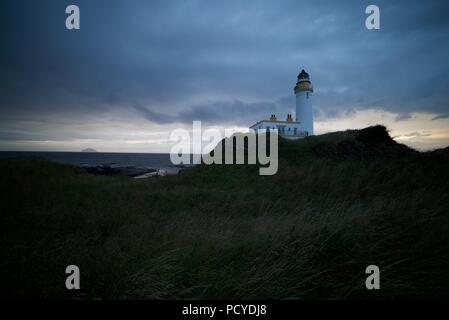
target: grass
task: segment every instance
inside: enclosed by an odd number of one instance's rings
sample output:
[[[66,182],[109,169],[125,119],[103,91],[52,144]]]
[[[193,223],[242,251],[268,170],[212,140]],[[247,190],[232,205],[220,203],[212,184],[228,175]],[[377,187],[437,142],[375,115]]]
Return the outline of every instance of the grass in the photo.
[[[281,141],[279,172],[273,176],[259,176],[257,166],[233,165],[200,166],[179,175],[139,180],[117,177],[91,176],[81,169],[42,160],[23,159],[0,161],[0,242],[0,272],[5,275],[0,288],[0,296],[12,298],[152,299],[355,299],[426,298],[449,298],[449,173],[447,152],[418,153],[385,137],[385,128],[377,126],[359,131],[349,131],[308,138],[300,141]],[[65,267],[71,264],[79,265],[81,272],[81,291],[65,290]],[[365,290],[365,267],[371,264],[379,265],[381,272],[381,291]]]

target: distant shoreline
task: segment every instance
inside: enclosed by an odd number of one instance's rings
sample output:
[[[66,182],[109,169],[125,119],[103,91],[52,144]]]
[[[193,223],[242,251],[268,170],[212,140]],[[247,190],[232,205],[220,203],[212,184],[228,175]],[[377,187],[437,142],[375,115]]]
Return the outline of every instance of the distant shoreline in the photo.
[[[40,158],[59,163],[72,165],[83,168],[87,171],[94,174],[121,175],[133,177],[160,171],[161,175],[166,174],[177,174],[181,168],[172,164],[170,158],[170,154],[144,153],[115,153],[93,152],[65,152],[13,151],[0,151],[0,160],[5,159],[27,158],[32,159]]]

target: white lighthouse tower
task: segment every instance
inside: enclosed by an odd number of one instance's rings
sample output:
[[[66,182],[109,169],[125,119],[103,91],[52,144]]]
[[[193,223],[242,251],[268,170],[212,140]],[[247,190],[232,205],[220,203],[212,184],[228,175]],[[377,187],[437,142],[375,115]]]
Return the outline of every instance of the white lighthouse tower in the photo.
[[[294,90],[296,97],[296,121],[300,122],[300,130],[307,133],[307,135],[314,135],[313,122],[312,95],[313,91],[313,87],[311,83],[309,74],[303,69],[299,74],[297,78],[297,82]]]
[[[312,99],[313,88],[311,83],[309,74],[303,70],[298,76],[296,85],[294,89],[296,96],[296,115],[295,120],[291,114],[287,114],[285,120],[278,119],[275,114],[271,114],[269,120],[263,120],[259,121],[250,127],[250,129],[256,132],[265,132],[271,130],[276,130],[279,135],[287,139],[301,139],[314,134],[313,125],[313,120]]]

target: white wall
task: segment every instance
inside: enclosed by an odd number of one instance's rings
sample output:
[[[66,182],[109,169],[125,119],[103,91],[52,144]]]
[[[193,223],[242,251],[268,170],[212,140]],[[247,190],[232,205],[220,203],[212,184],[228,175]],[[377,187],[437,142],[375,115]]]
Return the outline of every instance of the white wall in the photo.
[[[260,123],[255,127],[251,127],[251,129],[255,130],[256,132],[260,130],[267,129],[265,128],[270,127],[270,129],[276,129],[278,125],[282,125],[285,126],[285,130],[284,134],[287,135],[293,135],[294,133],[294,128],[297,128],[297,135],[299,135],[301,131],[303,131],[300,126],[300,124],[283,122],[264,121]],[[290,131],[287,130],[290,128]]]
[[[301,131],[308,131],[309,135],[314,135],[313,120],[312,97],[312,92],[308,91],[304,91],[296,94],[296,120],[300,122]]]

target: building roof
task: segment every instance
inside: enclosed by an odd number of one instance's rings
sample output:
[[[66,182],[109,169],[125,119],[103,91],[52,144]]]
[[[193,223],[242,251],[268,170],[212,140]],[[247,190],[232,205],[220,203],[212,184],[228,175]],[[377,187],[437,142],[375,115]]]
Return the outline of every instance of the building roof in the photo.
[[[310,78],[309,74],[307,72],[306,73],[304,69],[302,69],[298,76],[298,79],[305,79],[309,80]]]
[[[265,120],[261,120],[249,127],[251,128],[255,127],[264,122],[267,122],[275,124],[277,123],[288,124],[299,124],[302,122],[296,121],[277,121]]]

